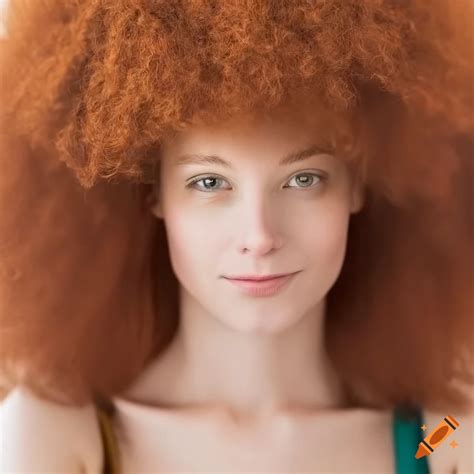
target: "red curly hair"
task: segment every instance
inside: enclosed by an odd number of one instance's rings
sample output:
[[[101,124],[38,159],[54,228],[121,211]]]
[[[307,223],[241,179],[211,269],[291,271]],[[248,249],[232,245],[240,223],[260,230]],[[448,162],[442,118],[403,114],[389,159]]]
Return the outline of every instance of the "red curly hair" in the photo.
[[[471,0],[333,0],[253,1],[155,0],[11,0],[6,19],[7,37],[0,46],[1,154],[0,193],[0,375],[5,390],[22,382],[45,396],[64,403],[84,404],[98,393],[108,396],[122,391],[172,339],[178,323],[178,283],[171,269],[164,227],[146,207],[163,139],[195,123],[216,123],[232,118],[326,109],[349,125],[352,147],[344,156],[361,178],[367,192],[364,210],[351,216],[346,257],[339,279],[328,294],[326,333],[328,352],[356,405],[383,407],[412,403],[436,410],[472,411],[474,346],[473,341],[473,273],[472,152],[474,143],[472,33],[474,6]],[[344,139],[335,129],[334,140],[341,151]]]

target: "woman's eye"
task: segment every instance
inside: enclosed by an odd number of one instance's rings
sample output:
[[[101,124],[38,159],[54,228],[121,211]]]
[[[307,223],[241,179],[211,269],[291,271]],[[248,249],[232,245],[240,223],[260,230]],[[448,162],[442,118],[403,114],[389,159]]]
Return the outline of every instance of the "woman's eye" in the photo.
[[[221,178],[213,176],[206,176],[198,178],[191,181],[186,187],[198,189],[199,191],[208,192],[212,192],[213,190],[226,189],[230,188],[222,188],[217,186],[216,183],[226,181]],[[306,173],[308,172],[298,174],[292,177],[289,182],[294,180],[298,184],[295,186],[286,186],[284,187],[308,188],[312,188],[317,186],[326,179],[325,177],[314,173]],[[318,182],[316,185],[312,185],[317,177]],[[202,186],[198,186],[196,185],[202,181]]]
[[[315,187],[311,185],[314,183],[316,177],[319,182],[320,183],[324,181],[325,177],[314,173],[309,173],[305,172],[307,173],[301,173],[296,175],[291,178],[289,182],[295,180],[296,183],[301,184],[296,186],[297,187],[306,188]],[[317,186],[318,184],[314,185]]]
[[[206,176],[199,178],[195,179],[185,186],[191,188],[196,188],[201,191],[206,192],[212,191],[214,189],[222,189],[217,187],[213,184],[219,181],[224,181],[220,178],[211,176]],[[203,187],[201,186],[196,186],[198,182],[203,182]]]

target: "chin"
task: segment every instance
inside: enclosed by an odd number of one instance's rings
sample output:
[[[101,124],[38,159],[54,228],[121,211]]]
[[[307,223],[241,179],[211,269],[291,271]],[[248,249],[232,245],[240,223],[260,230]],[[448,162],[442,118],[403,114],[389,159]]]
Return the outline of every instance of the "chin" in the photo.
[[[295,317],[296,313],[292,310],[292,314],[278,314],[280,315],[261,314],[253,316],[248,314],[237,315],[229,319],[222,321],[226,326],[240,332],[258,335],[270,335],[283,332],[292,326],[298,323],[302,316],[298,317]]]

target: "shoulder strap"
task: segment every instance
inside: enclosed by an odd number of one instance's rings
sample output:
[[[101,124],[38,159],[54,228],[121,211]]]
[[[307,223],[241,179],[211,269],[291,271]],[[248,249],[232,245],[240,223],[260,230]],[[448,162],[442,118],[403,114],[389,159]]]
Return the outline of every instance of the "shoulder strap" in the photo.
[[[96,410],[99,422],[104,452],[104,462],[102,472],[102,474],[120,474],[120,455],[116,436],[113,425],[112,415],[105,410],[104,408],[97,404],[96,405]]]
[[[418,410],[411,414],[398,407],[393,410],[393,435],[395,459],[395,470],[396,474],[429,474],[429,465],[426,457],[416,459],[415,456],[419,443],[423,440],[422,432],[420,428],[423,424],[422,410]]]

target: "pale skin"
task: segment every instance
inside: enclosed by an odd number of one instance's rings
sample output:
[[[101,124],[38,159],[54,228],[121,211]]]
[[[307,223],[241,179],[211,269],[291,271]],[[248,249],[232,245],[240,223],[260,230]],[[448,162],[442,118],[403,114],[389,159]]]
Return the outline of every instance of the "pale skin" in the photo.
[[[344,405],[336,376],[326,355],[323,335],[325,296],[337,279],[344,259],[349,218],[363,206],[363,193],[353,180],[342,160],[333,154],[318,149],[305,159],[291,164],[279,164],[280,159],[295,151],[305,150],[319,144],[312,127],[281,120],[270,120],[247,126],[240,124],[219,128],[196,127],[178,135],[163,148],[160,182],[152,212],[165,223],[173,269],[180,283],[180,329],[168,351],[155,368],[161,372],[169,370],[167,393],[158,395],[175,405],[219,406],[238,416],[258,418],[274,414],[289,407],[298,410],[321,410]],[[271,297],[246,296],[222,277],[226,275],[287,273],[299,271],[285,290]],[[219,156],[229,163],[229,167],[218,164],[179,163],[179,156],[196,153]],[[191,178],[202,178],[192,188],[186,187]]]

